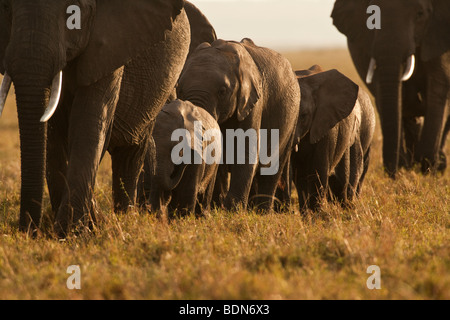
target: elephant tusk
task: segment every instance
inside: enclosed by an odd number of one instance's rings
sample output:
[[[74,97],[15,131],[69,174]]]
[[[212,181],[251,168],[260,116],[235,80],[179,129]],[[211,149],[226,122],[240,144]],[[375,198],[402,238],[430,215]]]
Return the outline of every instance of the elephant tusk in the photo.
[[[402,78],[402,81],[408,81],[412,76],[415,70],[415,55],[411,55],[408,59],[407,61],[407,65],[406,70]]]
[[[0,117],[2,114],[3,110],[5,106],[6,100],[8,96],[9,91],[11,87],[12,81],[11,77],[5,72],[5,73],[0,89]]]
[[[53,78],[51,93],[49,104],[44,114],[40,120],[43,123],[47,122],[54,114],[57,108],[61,96],[62,86],[62,77],[63,75],[61,70],[58,75],[56,75],[54,79]]]
[[[376,69],[376,61],[373,57],[370,62],[370,63],[366,79],[366,83],[368,84],[372,84],[373,80],[374,73]]]

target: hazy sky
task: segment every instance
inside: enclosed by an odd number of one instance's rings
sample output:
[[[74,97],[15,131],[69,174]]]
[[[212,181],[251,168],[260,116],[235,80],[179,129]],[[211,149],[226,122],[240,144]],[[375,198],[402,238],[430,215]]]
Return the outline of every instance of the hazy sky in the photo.
[[[259,45],[267,46],[279,49],[320,48],[327,47],[342,47],[346,45],[345,37],[332,25],[332,21],[330,17],[333,6],[335,0],[190,0],[201,9],[215,27],[218,37],[227,40],[240,40],[245,37],[251,38]]]

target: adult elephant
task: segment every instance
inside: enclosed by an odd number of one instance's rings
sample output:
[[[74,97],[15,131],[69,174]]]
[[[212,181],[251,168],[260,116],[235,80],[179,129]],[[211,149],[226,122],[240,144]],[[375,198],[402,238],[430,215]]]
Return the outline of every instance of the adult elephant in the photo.
[[[181,75],[177,92],[179,97],[207,110],[220,125],[224,139],[224,153],[226,160],[219,170],[223,172],[225,167],[231,172],[230,185],[222,206],[229,210],[239,207],[247,208],[250,192],[257,196],[253,202],[261,209],[272,209],[276,187],[284,167],[288,165],[299,110],[300,94],[298,84],[289,62],[279,54],[269,49],[257,46],[249,39],[245,39],[240,42],[217,40],[211,44],[205,43],[199,46],[188,59]],[[268,158],[268,144],[272,156],[279,155],[278,159],[267,163],[264,158]],[[220,174],[217,179],[225,180],[229,174]],[[266,146],[262,137],[261,130],[266,133]],[[278,143],[278,154],[274,149],[275,142]],[[279,133],[277,139],[272,131]],[[264,147],[266,154],[261,153]],[[269,163],[273,170],[268,169]],[[217,183],[222,185],[224,180]]]
[[[125,4],[120,0],[80,0],[76,1],[28,0],[0,0],[0,72],[5,75],[1,90],[6,93],[12,81],[15,86],[20,130],[22,179],[21,188],[20,229],[24,231],[37,230],[41,217],[45,169],[47,164],[47,179],[52,206],[56,214],[55,230],[59,236],[64,236],[71,227],[79,224],[86,226],[93,217],[93,192],[97,170],[102,157],[108,148],[112,156],[114,200],[117,209],[123,209],[134,202],[138,174],[141,170],[153,122],[173,88],[183,67],[189,46],[189,27],[183,0],[131,0]],[[77,8],[70,5],[77,5],[81,14],[80,29],[69,29],[68,12]]]
[[[409,1],[391,0],[336,0],[332,15],[333,21],[338,30],[347,36],[350,53],[360,76],[367,81],[369,88],[376,98],[377,106],[380,116],[384,141],[383,146],[384,165],[388,174],[394,178],[398,170],[402,135],[404,135],[409,152],[414,152],[415,160],[422,163],[423,172],[442,170],[446,167],[446,160],[443,152],[445,132],[445,122],[448,116],[450,84],[450,38],[447,33],[450,28],[450,2],[446,0],[413,0]],[[369,5],[377,5],[381,10],[381,30],[369,30],[366,23],[369,17],[367,13]],[[423,130],[418,119],[421,115],[425,117]]]

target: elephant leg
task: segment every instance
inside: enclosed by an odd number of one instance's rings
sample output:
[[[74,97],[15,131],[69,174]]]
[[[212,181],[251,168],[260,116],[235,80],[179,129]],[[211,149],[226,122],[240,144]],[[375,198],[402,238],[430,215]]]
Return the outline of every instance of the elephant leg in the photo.
[[[402,161],[401,165],[407,169],[411,169],[414,164],[415,155],[422,131],[423,125],[423,119],[419,117],[411,117],[403,119],[403,128],[405,144],[405,151],[402,157],[401,161]]]
[[[308,175],[307,179],[309,199],[308,208],[316,212],[320,206],[320,202],[325,196],[329,189],[328,178],[329,180],[329,166],[330,164],[328,150],[328,143],[327,139],[322,139],[324,140],[320,141],[316,148],[317,148],[312,160],[313,166],[312,174]],[[324,152],[317,152],[317,150],[324,150]]]
[[[291,164],[292,180],[298,195],[299,211],[302,212],[307,209],[308,201],[308,193],[307,180],[308,172],[309,168],[308,163],[303,157],[300,157],[293,153],[290,163]]]
[[[144,140],[141,144],[128,146],[116,147],[110,151],[112,161],[113,183],[113,195],[115,212],[122,213],[126,212],[130,206],[134,206],[136,204],[137,192],[139,178],[143,168],[148,149],[148,140]]]
[[[170,207],[171,212],[176,214],[180,216],[185,216],[195,212],[197,203],[198,190],[199,186],[198,180],[199,178],[197,175],[198,170],[195,170],[194,166],[201,166],[199,165],[195,165],[186,169],[182,180],[175,190],[173,191],[173,195]]]
[[[344,153],[343,157],[336,167],[335,170],[335,174],[330,177],[329,180],[330,197],[337,200],[343,205],[347,203],[348,199],[348,194],[350,175],[351,150],[349,149]]]
[[[308,185],[308,189],[309,199],[308,208],[314,211],[318,210],[320,206],[320,202],[324,197],[328,188],[328,180],[327,173],[325,173],[323,168],[319,168],[317,172],[307,177]]]
[[[272,176],[264,176],[258,173],[255,177],[258,186],[257,193],[253,195],[253,196],[249,204],[250,206],[254,207],[259,211],[265,211],[269,212],[273,209],[276,190],[278,185],[278,183],[281,177],[281,173],[277,173],[276,175]]]
[[[363,174],[364,170],[364,157],[362,147],[358,138],[350,148],[349,177],[349,181],[348,186],[347,197],[349,202],[353,201],[357,194],[358,190],[359,182]]]
[[[196,207],[196,212],[197,216],[204,216],[208,214],[209,214],[211,208],[211,204],[215,187],[216,175],[217,174],[214,174],[205,191],[203,195],[202,196],[200,203],[201,203],[201,208]],[[202,210],[202,212],[198,212],[200,211],[198,209]]]
[[[63,98],[54,115],[51,119],[48,124],[47,149],[47,157],[46,176],[52,209],[55,214],[60,207],[64,192],[67,186],[68,150],[68,116],[70,112],[70,107],[73,102],[73,97],[68,92],[64,92]]]
[[[402,98],[402,125],[403,139],[400,150],[399,167],[403,167],[408,170],[412,169],[415,163],[415,158],[423,126],[423,118],[425,107],[423,101],[419,98],[419,94],[423,89],[423,83],[420,81],[422,76],[417,75],[409,81],[403,83]]]
[[[229,189],[229,175],[228,166],[224,164],[220,164],[216,175],[214,190],[212,198],[212,202],[216,207],[221,208],[223,205]]]
[[[281,212],[283,208],[288,207],[291,202],[291,197],[292,189],[291,191],[292,179],[292,173],[290,161],[289,160],[284,169],[279,182],[278,187],[276,191],[275,196],[277,200],[274,205],[274,212]]]
[[[364,156],[363,165],[363,169],[360,180],[359,180],[356,192],[356,196],[359,196],[361,192],[362,186],[366,177],[369,168],[370,160],[371,146],[369,148]]]
[[[302,213],[308,209],[309,205],[308,183],[308,180],[306,175],[302,175],[301,177],[300,175],[295,178],[294,179],[297,192],[298,196],[299,207],[299,211]]]
[[[274,208],[275,196],[278,186],[280,182],[283,178],[288,181],[284,181],[284,185],[285,189],[283,192],[290,192],[288,172],[289,170],[289,163],[290,153],[280,159],[280,165],[278,171],[273,175],[263,175],[259,172],[256,173],[255,179],[258,187],[257,194],[255,195],[251,205],[256,207],[257,209],[270,212]],[[278,204],[278,213],[281,209],[281,206],[282,205]],[[283,197],[287,202],[286,198],[290,198],[286,195]]]
[[[224,202],[224,208],[227,210],[233,210],[240,207],[245,209],[247,208],[248,200],[254,176],[257,168],[257,164],[248,164],[244,165],[231,165],[231,175],[230,188],[226,198]]]
[[[68,153],[69,165],[67,171],[67,182],[55,222],[55,230],[58,236],[65,236],[72,227],[78,225],[87,226],[92,220],[93,195],[97,171],[102,156],[107,146],[109,134],[112,127],[113,118],[119,95],[123,69],[121,68],[91,86],[79,88],[75,97],[69,119],[70,126],[68,132]]]
[[[449,115],[450,102],[448,96],[450,89],[450,71],[445,67],[450,61],[450,53],[446,53],[440,58],[427,62],[428,71],[427,88],[427,111],[422,136],[421,136],[419,157],[422,161],[422,171],[425,173],[437,171],[439,164],[439,154],[445,129],[445,122]]]
[[[155,174],[156,170],[156,147],[155,142],[152,136],[149,137],[147,152],[145,156],[143,169],[140,174],[138,183],[137,192],[137,200],[140,206],[145,206],[148,201],[150,200],[150,196],[152,187],[152,180]]]
[[[445,147],[448,136],[448,134],[450,130],[450,115],[447,120],[442,139],[439,156],[439,160],[438,171],[440,172],[444,172],[447,168],[447,157],[445,151]]]
[[[159,219],[168,219],[168,207],[171,201],[172,197],[172,190],[168,191],[163,190],[159,185],[159,183],[154,175],[152,178],[151,185],[152,185],[150,194],[149,195],[149,200],[151,207],[151,212],[156,214]]]

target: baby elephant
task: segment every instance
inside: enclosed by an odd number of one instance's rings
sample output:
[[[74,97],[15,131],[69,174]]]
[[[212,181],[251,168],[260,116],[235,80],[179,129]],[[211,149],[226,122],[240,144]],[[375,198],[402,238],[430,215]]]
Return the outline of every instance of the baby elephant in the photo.
[[[310,69],[296,72],[301,91],[300,113],[296,131],[295,149],[292,153],[291,162],[293,178],[299,197],[300,209],[318,209],[322,197],[331,194],[343,204],[347,204],[360,192],[363,181],[368,169],[370,149],[374,133],[376,120],[373,106],[367,93],[361,88],[337,70],[323,71],[320,66],[314,66]]]
[[[162,215],[177,213],[181,215],[192,213],[201,214],[209,210],[219,163],[222,155],[222,151],[220,127],[207,111],[188,102],[176,100],[163,107],[156,120],[153,136],[156,146],[156,172],[151,181],[150,202],[152,209]]]

